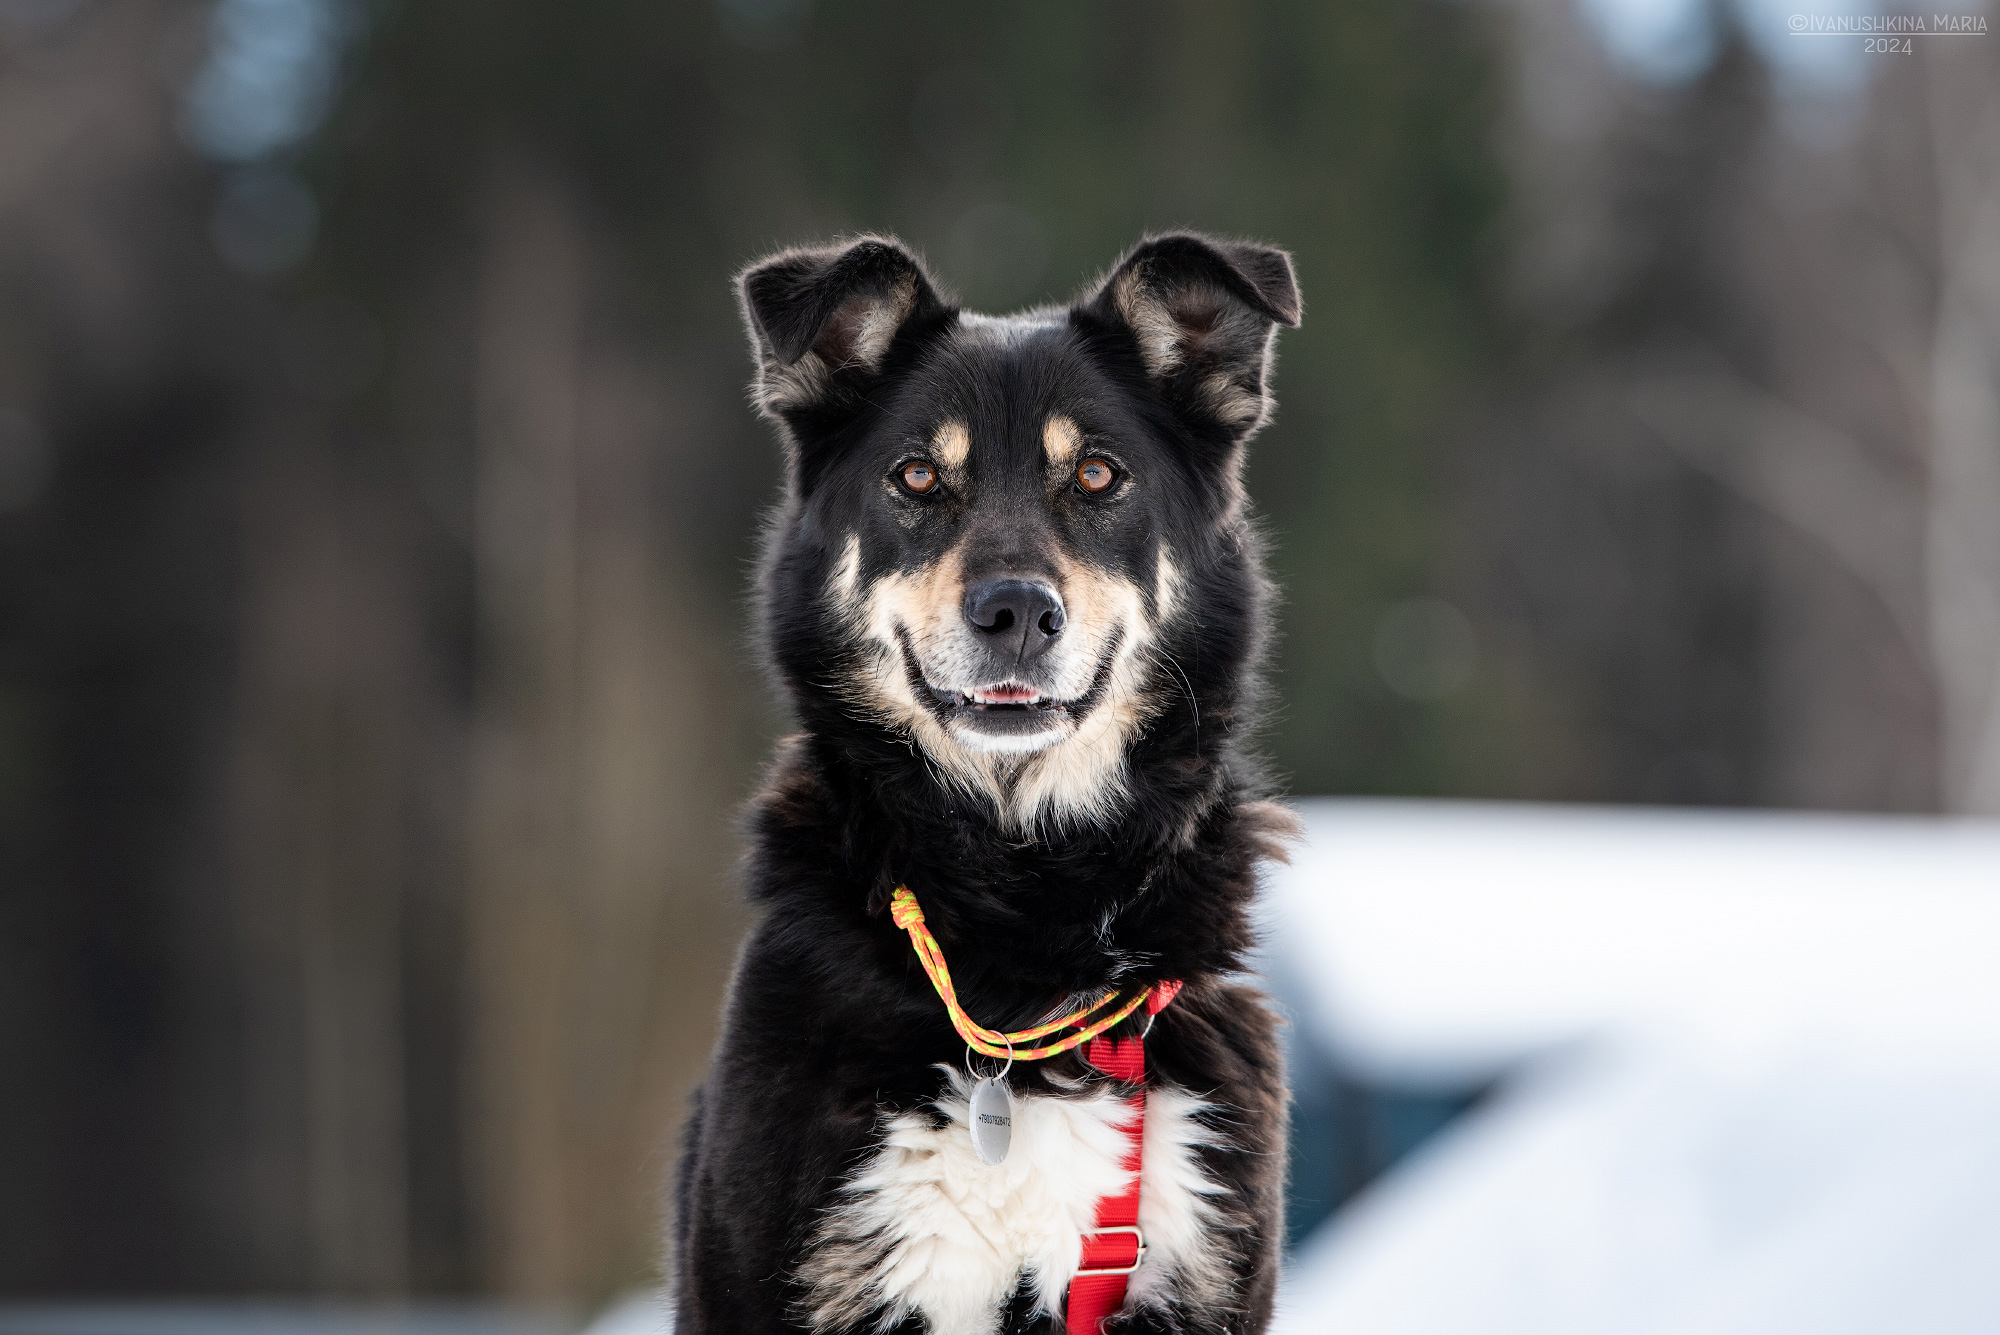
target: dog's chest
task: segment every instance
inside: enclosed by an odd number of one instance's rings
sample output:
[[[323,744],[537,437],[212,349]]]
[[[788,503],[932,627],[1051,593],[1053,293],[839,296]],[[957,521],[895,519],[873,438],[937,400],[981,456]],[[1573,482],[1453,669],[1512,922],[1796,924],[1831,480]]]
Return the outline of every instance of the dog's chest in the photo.
[[[910,1112],[885,1121],[879,1146],[845,1187],[823,1220],[801,1271],[812,1326],[825,1331],[853,1326],[873,1311],[887,1328],[918,1311],[932,1335],[986,1335],[1024,1278],[1042,1312],[1058,1312],[1101,1198],[1128,1187],[1131,1106],[1106,1090],[1079,1097],[1022,1097],[1015,1100],[1012,1142],[1004,1163],[990,1167],[978,1159],[969,1132],[966,1086],[957,1078],[934,1106],[945,1120]],[[1209,1287],[1214,1277],[1204,1274],[1202,1235],[1214,1224],[1216,1187],[1204,1177],[1194,1151],[1208,1134],[1196,1115],[1203,1105],[1176,1089],[1159,1089],[1149,1094],[1145,1118],[1140,1222],[1150,1253],[1130,1286],[1133,1302],[1169,1282]]]

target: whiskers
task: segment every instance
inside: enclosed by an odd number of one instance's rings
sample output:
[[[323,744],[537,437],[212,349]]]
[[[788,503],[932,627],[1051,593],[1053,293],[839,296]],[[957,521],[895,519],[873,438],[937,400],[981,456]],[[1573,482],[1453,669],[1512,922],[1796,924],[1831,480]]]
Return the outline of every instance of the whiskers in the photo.
[[[1155,662],[1170,669],[1180,682],[1191,712],[1196,760],[1200,759],[1200,720],[1199,703],[1188,676],[1175,659],[1162,648],[1150,644],[1145,647],[1148,654]]]

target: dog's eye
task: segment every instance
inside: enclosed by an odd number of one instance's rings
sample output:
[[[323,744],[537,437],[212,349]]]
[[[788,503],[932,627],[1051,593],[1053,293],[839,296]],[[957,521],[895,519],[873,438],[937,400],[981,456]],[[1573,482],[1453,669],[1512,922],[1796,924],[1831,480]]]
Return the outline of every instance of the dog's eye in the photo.
[[[910,492],[920,495],[933,491],[938,486],[938,478],[935,469],[929,462],[922,460],[913,460],[903,465],[899,474],[902,485]]]
[[[1084,460],[1077,467],[1076,478],[1078,484],[1086,493],[1097,494],[1105,492],[1114,484],[1118,476],[1114,467],[1105,459],[1092,457]]]

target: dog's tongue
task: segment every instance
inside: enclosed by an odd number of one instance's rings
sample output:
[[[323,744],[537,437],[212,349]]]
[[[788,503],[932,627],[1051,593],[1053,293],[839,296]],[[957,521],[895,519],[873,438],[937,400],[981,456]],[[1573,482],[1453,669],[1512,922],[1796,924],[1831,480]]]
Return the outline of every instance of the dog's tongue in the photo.
[[[985,688],[974,692],[975,699],[982,703],[999,704],[1028,703],[1037,697],[1037,692],[1028,687],[1008,685],[999,687]]]

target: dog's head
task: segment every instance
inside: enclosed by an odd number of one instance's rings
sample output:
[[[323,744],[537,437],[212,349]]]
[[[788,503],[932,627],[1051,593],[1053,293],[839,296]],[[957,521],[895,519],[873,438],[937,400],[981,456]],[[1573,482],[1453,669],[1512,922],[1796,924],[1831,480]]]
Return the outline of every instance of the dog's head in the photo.
[[[1177,700],[1197,732],[1205,695],[1220,700],[1210,731],[1227,726],[1228,697],[1256,650],[1261,582],[1239,482],[1244,442],[1269,416],[1268,380],[1276,326],[1297,323],[1300,306],[1289,258],[1279,250],[1179,234],[1144,241],[1076,304],[998,319],[961,312],[940,296],[918,259],[894,241],[876,238],[773,256],[743,273],[739,289],[758,364],[755,399],[784,429],[790,467],[789,503],[774,535],[764,586],[766,631],[809,728],[856,727],[914,742],[948,783],[990,798],[1000,819],[1015,830],[1110,816],[1126,792],[1130,749]]]

